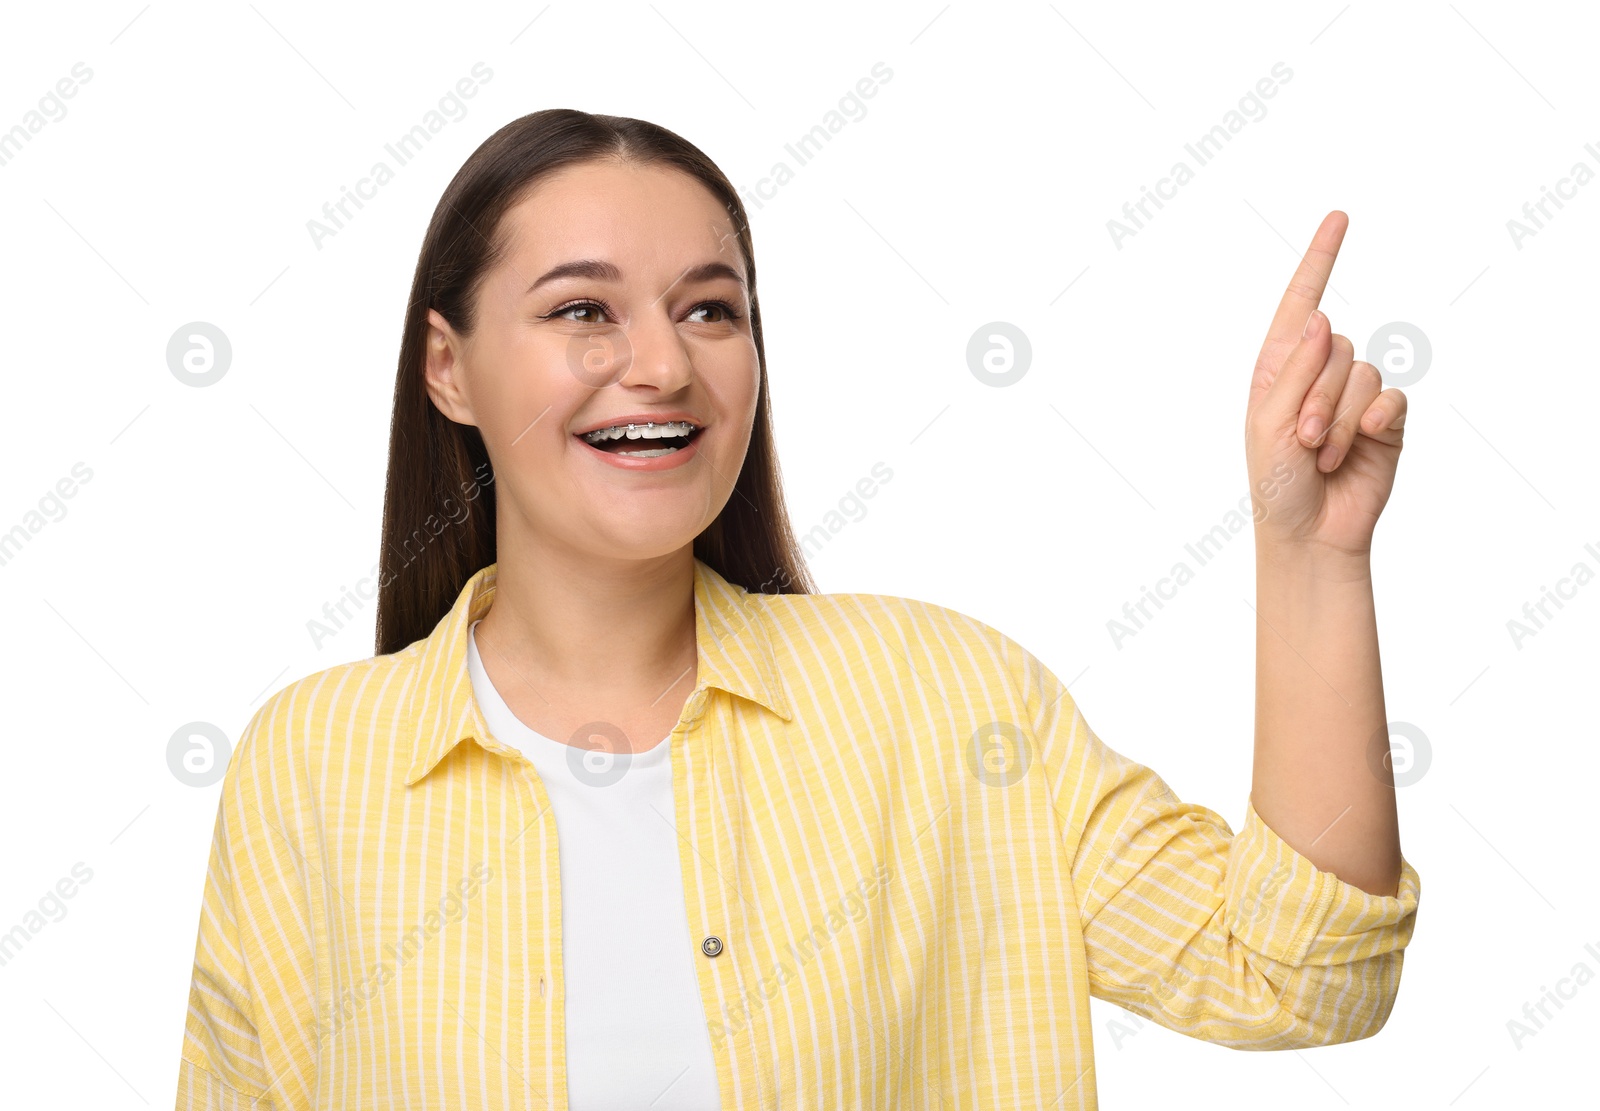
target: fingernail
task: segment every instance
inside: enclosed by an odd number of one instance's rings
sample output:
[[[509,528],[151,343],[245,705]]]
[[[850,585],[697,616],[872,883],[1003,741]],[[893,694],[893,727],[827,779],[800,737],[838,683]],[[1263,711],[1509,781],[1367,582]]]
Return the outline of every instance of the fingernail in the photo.
[[[1315,446],[1325,426],[1323,419],[1319,416],[1314,415],[1307,418],[1301,425],[1300,432],[1302,438],[1307,444]]]
[[[1318,310],[1313,310],[1308,319],[1304,328],[1303,337],[1309,338],[1317,331],[1318,325],[1318,319],[1321,314]]]

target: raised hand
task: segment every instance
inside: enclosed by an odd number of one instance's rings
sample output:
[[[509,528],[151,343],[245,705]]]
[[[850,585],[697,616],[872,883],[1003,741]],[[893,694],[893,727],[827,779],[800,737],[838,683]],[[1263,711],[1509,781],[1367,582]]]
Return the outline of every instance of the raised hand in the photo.
[[[1339,556],[1368,557],[1375,524],[1389,498],[1401,450],[1407,399],[1399,388],[1382,389],[1381,375],[1371,363],[1354,360],[1354,346],[1347,337],[1333,333],[1327,316],[1317,309],[1348,225],[1346,213],[1336,210],[1326,215],[1283,295],[1257,359],[1246,409],[1246,458],[1256,510],[1257,548],[1300,548]]]

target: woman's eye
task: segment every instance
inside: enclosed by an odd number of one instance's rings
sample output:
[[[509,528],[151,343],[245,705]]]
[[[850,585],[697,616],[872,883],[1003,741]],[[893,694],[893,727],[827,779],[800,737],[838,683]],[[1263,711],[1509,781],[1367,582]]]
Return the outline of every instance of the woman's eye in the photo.
[[[729,304],[719,301],[705,302],[693,311],[697,313],[709,309],[721,313],[721,317],[703,321],[710,323],[731,323],[738,319],[738,314]]]
[[[568,316],[572,313],[586,312],[603,314],[607,312],[604,306],[592,301],[577,302],[559,309],[551,315],[565,317],[579,323],[599,323],[596,319],[584,319]]]

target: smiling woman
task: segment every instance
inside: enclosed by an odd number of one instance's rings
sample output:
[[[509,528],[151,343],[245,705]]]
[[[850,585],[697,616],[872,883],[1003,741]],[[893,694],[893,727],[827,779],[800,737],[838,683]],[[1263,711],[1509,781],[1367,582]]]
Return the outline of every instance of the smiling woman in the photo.
[[[816,593],[782,502],[750,230],[739,197],[708,157],[674,133],[640,120],[550,109],[507,124],[471,156],[441,197],[423,241],[401,340],[389,451],[374,657],[307,675],[272,695],[246,726],[225,772],[205,886],[178,1086],[178,1107],[308,1111],[381,1106],[599,1108],[1096,1107],[1090,996],[1189,1035],[1244,1049],[1294,1049],[1370,1037],[1389,1017],[1421,887],[1414,869],[1389,851],[1364,753],[1375,699],[1355,564],[1320,555],[1314,570],[1338,574],[1331,598],[1308,586],[1311,564],[1278,553],[1262,614],[1312,656],[1317,680],[1350,695],[1342,710],[1308,680],[1261,704],[1270,736],[1315,742],[1321,798],[1356,810],[1330,838],[1301,836],[1322,811],[1284,791],[1294,762],[1258,743],[1258,779],[1297,837],[1286,842],[1247,799],[1241,832],[1098,739],[1063,682],[1015,640],[953,609],[893,595]],[[1344,426],[1298,443],[1291,420],[1333,343],[1325,327],[1294,343],[1310,306],[1286,298],[1260,366],[1257,422],[1302,473],[1316,474],[1316,445],[1380,478],[1384,459]],[[415,555],[406,544],[476,482],[483,492]],[[1263,526],[1315,531],[1314,506],[1279,502]],[[1383,416],[1391,446],[1404,408],[1391,398],[1354,411]],[[1353,520],[1335,515],[1329,548],[1363,541]],[[1289,298],[1322,284],[1298,273]]]
[[[739,582],[755,582],[784,567],[799,590],[812,588],[793,544],[778,477],[751,238],[743,208],[719,169],[685,141],[644,121],[607,119],[556,109],[506,126],[479,147],[443,196],[424,240],[402,342],[384,519],[383,558],[480,462],[491,461],[498,479],[455,546],[442,547],[380,597],[377,651],[394,652],[427,633],[471,574],[499,557],[498,526],[536,531],[543,546],[595,548],[632,567],[640,556],[684,551],[680,536],[693,541],[693,554]],[[609,426],[687,420],[701,431],[673,467],[591,449],[579,434]],[[667,476],[641,485],[638,472]],[[511,567],[501,566],[501,596]]]

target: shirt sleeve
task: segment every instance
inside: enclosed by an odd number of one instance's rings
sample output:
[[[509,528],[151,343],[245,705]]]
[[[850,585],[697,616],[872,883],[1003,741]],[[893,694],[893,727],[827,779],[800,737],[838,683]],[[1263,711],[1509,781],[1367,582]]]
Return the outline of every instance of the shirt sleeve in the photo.
[[[283,1069],[284,1027],[291,1027],[297,992],[285,982],[285,968],[292,968],[294,947],[284,942],[295,934],[298,911],[294,871],[280,871],[293,851],[272,830],[255,790],[261,735],[275,704],[269,702],[248,725],[225,772],[206,873],[181,1055],[176,1105],[179,1111],[285,1111],[293,1106],[292,1070]]]
[[[1179,1033],[1238,1049],[1278,1050],[1348,1042],[1370,1037],[1384,1027],[1397,996],[1405,948],[1412,935],[1420,892],[1419,874],[1404,857],[1396,895],[1379,897],[1317,868],[1262,821],[1247,794],[1243,826],[1237,835],[1214,810],[1180,800],[1154,771],[1112,750],[1095,734],[1061,681],[1029,656],[1027,702],[1057,812],[1079,908],[1092,994]]]

